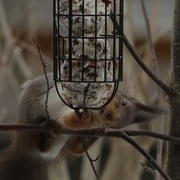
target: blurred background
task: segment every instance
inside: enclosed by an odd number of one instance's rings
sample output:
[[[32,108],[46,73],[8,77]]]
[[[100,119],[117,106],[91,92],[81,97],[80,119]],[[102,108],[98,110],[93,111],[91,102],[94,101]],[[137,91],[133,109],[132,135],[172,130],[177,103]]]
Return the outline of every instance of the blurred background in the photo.
[[[21,86],[23,82],[39,75],[43,74],[43,70],[37,49],[32,40],[34,38],[40,47],[44,61],[48,64],[47,70],[52,72],[53,50],[53,44],[52,40],[53,34],[53,1],[47,0],[0,0],[0,123],[9,123],[17,121],[17,108],[18,100],[21,90]],[[140,165],[141,162],[145,164],[145,160],[129,145],[124,145],[123,140],[118,140],[106,139],[99,142],[97,146],[92,149],[89,153],[94,157],[100,156],[99,160],[96,164],[97,172],[101,174],[102,180],[117,179],[126,180],[153,179],[153,174],[146,171],[144,167]],[[147,11],[158,62],[159,73],[163,81],[169,83],[170,71],[170,44],[172,31],[174,4],[174,0],[144,0]],[[147,65],[152,68],[151,57],[149,50],[147,32],[145,21],[141,5],[140,0],[125,0],[125,5],[124,32],[130,40]],[[120,86],[120,90],[125,93],[135,97],[148,103],[156,103],[158,95],[157,88],[131,57],[125,47],[124,50],[124,81]],[[58,179],[69,180],[67,179],[80,180],[90,180],[95,178],[86,156],[68,165],[62,163],[57,171],[50,169],[50,179],[56,179],[54,176],[56,175]],[[147,138],[137,139],[147,151],[151,151],[155,157],[155,141]],[[9,144],[11,132],[0,132],[0,148],[3,149]],[[136,125],[129,128],[140,129],[157,130],[158,121],[140,126],[142,125]],[[163,125],[165,130],[167,125]],[[129,147],[132,150],[128,151]]]

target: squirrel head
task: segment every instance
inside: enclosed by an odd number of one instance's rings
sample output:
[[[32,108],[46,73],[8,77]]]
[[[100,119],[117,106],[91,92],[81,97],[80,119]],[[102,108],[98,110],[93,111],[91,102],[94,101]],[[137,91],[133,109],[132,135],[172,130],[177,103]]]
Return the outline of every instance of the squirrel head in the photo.
[[[99,120],[101,124],[105,127],[107,127],[117,129],[125,127],[131,124],[144,122],[152,119],[161,114],[165,112],[166,111],[158,107],[153,106],[149,106],[142,103],[134,98],[128,97],[124,95],[117,93],[116,95],[110,103],[99,111],[98,112]]]

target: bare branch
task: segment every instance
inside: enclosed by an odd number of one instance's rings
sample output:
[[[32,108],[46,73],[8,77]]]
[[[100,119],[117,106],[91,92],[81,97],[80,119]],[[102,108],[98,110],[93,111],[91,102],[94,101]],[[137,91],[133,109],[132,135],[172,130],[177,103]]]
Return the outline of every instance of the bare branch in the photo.
[[[180,138],[176,138],[174,137],[161,134],[147,131],[117,131],[107,130],[107,131],[103,128],[99,128],[95,129],[91,129],[79,130],[66,129],[62,129],[62,133],[64,134],[68,134],[73,135],[87,137],[111,137],[122,138],[133,146],[148,160],[165,179],[166,180],[170,180],[169,176],[164,172],[152,157],[148,154],[132,139],[127,135],[129,135],[133,136],[137,135],[141,135],[153,137],[161,139],[168,141],[171,141],[176,143],[180,143]],[[4,124],[0,125],[0,130],[21,130],[25,131],[29,130],[34,131],[47,131],[44,127],[44,125],[36,125],[8,124]]]
[[[7,123],[4,123],[0,124],[0,131],[36,131],[45,130],[43,126],[41,125],[24,124],[15,123],[11,123],[5,124]]]
[[[132,130],[127,130],[125,131],[127,135],[132,136],[148,136],[154,138],[160,139],[165,141],[169,141],[173,143],[178,144],[180,143],[180,138],[167,135],[166,135],[159,133],[154,132],[145,130],[140,130],[136,131]]]
[[[47,86],[47,90],[45,102],[45,108],[47,119],[47,120],[50,119],[49,113],[48,110],[48,104],[49,90],[49,82],[47,74],[46,69],[47,64],[45,64],[41,54],[41,52],[40,48],[34,38],[33,37],[33,41],[36,46],[38,50],[41,61],[43,67],[44,73],[46,80]]]
[[[175,93],[175,91],[171,88],[168,86],[157,77],[145,64],[138,54],[129,41],[125,35],[124,34],[124,39],[123,37],[124,43],[130,52],[132,56],[133,56],[136,61],[146,73],[163,91],[168,95]]]
[[[86,144],[84,142],[84,147],[85,153],[89,161],[95,175],[97,179],[97,180],[101,180],[100,179],[96,170],[93,164],[94,161],[90,156],[87,150]],[[96,160],[98,159],[97,157]]]
[[[156,75],[156,76],[160,76],[159,75],[157,64],[157,59],[154,46],[153,43],[151,31],[148,17],[146,9],[144,2],[144,0],[141,0],[141,4],[145,20],[146,27],[147,31],[147,34],[149,45],[151,57],[151,59],[154,71]],[[157,148],[156,146],[157,151],[157,155],[156,160],[159,165],[163,164],[162,163],[162,158],[163,144],[162,140],[159,140],[158,138],[157,143]],[[159,93],[158,104],[161,105],[162,105],[161,98],[163,97],[161,89],[158,87],[157,86],[158,95]],[[158,127],[158,131],[162,133],[163,133],[163,129],[164,125],[163,126],[163,121],[160,121],[160,123]],[[158,172],[156,171],[155,175],[155,179],[158,180],[160,180],[160,177]],[[162,119],[162,116],[161,117]]]
[[[174,93],[175,93],[175,91],[164,83],[149,69],[145,64],[141,58],[131,44],[125,35],[124,33],[123,40],[125,45],[129,51],[136,61],[146,73],[163,91],[168,95]],[[112,22],[116,24],[117,34],[119,31],[119,25],[116,19],[115,21],[114,18],[111,17]]]
[[[155,168],[162,176],[162,178],[163,176],[165,180],[171,180],[171,179],[167,174],[166,172],[162,170],[162,169],[156,162],[149,154],[145,152],[143,148],[142,149],[140,145],[139,145],[132,139],[127,135],[125,134],[127,133],[122,133],[121,136],[121,138],[128,142],[129,143],[143,155]]]
[[[162,134],[160,133],[144,130],[137,130],[139,131],[133,130],[124,130],[126,131],[118,130],[106,130],[103,128],[95,128],[89,129],[77,130],[67,129],[62,127],[62,133],[71,135],[89,137],[116,137],[116,138],[120,137],[122,133],[126,133],[129,136],[146,136],[154,138],[161,139],[165,141],[169,141],[172,143],[176,144],[180,144],[180,138],[178,137],[171,136]],[[0,124],[0,131],[49,131],[49,129],[44,128],[43,124],[41,125],[23,124],[7,123],[9,124],[4,123],[2,124]]]
[[[150,49],[152,60],[153,68],[156,75],[158,75],[157,60],[157,59],[153,43],[151,32],[150,28],[149,21],[146,9],[145,7],[144,0],[141,0],[141,4],[145,20],[146,27],[147,31],[147,35]]]

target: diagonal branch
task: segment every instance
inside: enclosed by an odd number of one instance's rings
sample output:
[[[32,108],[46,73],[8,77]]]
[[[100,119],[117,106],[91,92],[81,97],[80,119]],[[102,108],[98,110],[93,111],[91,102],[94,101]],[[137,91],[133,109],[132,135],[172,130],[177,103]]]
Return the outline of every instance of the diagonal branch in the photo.
[[[157,77],[145,64],[141,58],[131,44],[125,35],[124,36],[123,41],[124,39],[124,44],[125,44],[129,51],[136,61],[146,73],[163,91],[168,95],[172,94],[173,92],[174,94],[174,90],[168,86]]]
[[[156,162],[149,154],[145,152],[143,148],[142,149],[140,145],[139,145],[132,139],[127,135],[125,134],[127,133],[122,133],[121,136],[122,140],[123,139],[130,144],[142,154],[154,167],[162,176],[162,178],[163,176],[165,180],[171,180],[171,179],[167,174],[166,172],[162,170],[162,169]]]
[[[146,73],[160,88],[168,95],[173,94],[171,93],[175,93],[175,91],[171,88],[168,86],[157,77],[145,64],[141,58],[131,44],[125,35],[124,33],[123,40],[123,41],[125,45],[131,54],[134,58],[135,60],[141,67]],[[118,22],[114,18],[110,16],[111,19],[113,23],[115,23],[116,28],[117,30],[117,34],[120,31]]]

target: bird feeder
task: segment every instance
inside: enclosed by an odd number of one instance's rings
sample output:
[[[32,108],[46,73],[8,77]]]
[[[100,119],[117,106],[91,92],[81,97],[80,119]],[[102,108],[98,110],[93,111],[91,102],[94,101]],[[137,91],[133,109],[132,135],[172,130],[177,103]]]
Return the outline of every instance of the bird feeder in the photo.
[[[54,0],[53,17],[54,20],[53,25],[54,33],[53,31],[54,49],[54,79],[58,95],[65,104],[71,108],[76,109],[99,109],[107,105],[112,100],[116,93],[120,81],[122,81],[122,70],[123,48],[123,0],[112,0]]]

